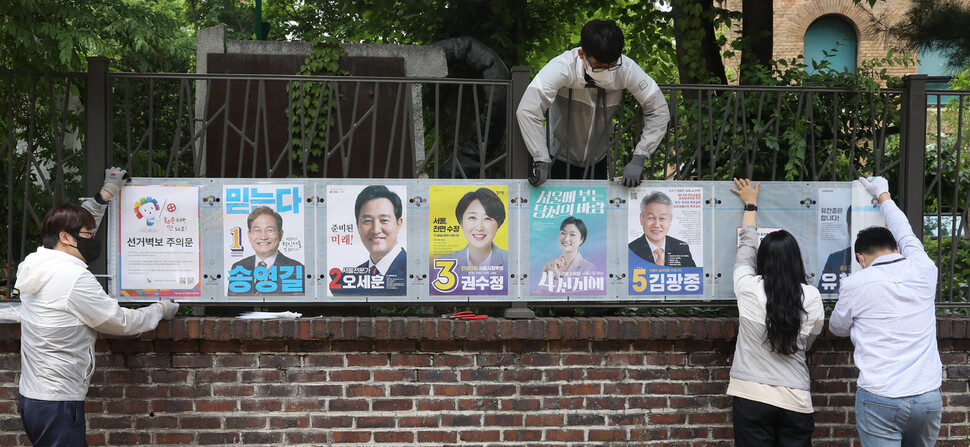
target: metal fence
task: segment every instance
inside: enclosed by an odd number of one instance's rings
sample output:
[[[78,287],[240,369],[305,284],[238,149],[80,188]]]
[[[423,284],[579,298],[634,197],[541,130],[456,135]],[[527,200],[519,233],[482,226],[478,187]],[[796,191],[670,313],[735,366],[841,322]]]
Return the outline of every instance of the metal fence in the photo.
[[[510,81],[387,78],[111,73],[104,58],[91,58],[88,73],[40,75],[0,74],[0,144],[7,174],[2,200],[8,216],[2,254],[7,274],[36,244],[41,217],[53,203],[75,199],[98,188],[104,167],[119,164],[138,177],[213,177],[246,178],[316,177],[335,178],[526,178],[531,163],[514,118],[514,108],[530,80],[527,67],[515,67]],[[647,179],[727,180],[733,177],[799,181],[847,181],[862,175],[885,175],[897,186],[894,191],[918,234],[924,230],[924,209],[927,214],[927,247],[940,266],[940,303],[950,306],[966,303],[970,280],[965,203],[970,200],[970,181],[961,152],[967,91],[927,91],[927,82],[938,80],[919,75],[906,78],[905,88],[862,91],[847,89],[749,86],[663,85],[672,117],[667,136],[644,170]],[[608,162],[612,173],[620,171],[637,139],[643,121],[639,107],[628,94],[615,116]],[[5,282],[4,295],[9,297],[12,284]]]

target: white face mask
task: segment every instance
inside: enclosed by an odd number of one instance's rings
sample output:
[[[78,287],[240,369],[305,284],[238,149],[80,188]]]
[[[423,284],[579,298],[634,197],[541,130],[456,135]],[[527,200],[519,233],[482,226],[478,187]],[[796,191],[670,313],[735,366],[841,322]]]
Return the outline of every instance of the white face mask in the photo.
[[[598,72],[593,72],[588,66],[586,69],[586,74],[593,80],[598,84],[602,84],[609,83],[613,78],[615,74],[615,71],[610,71],[606,70]]]
[[[598,84],[603,84],[607,83],[611,81],[615,75],[615,71],[608,70],[604,70],[597,72],[593,72],[592,67],[588,60],[584,59],[584,68],[586,75]]]

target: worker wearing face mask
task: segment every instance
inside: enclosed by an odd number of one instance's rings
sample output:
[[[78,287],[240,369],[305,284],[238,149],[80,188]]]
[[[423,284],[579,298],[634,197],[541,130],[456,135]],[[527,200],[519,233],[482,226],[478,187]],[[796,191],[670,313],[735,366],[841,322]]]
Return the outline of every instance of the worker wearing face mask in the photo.
[[[624,90],[628,90],[643,108],[643,129],[630,161],[623,170],[623,184],[630,187],[639,185],[646,159],[657,149],[665,133],[669,119],[669,111],[663,94],[654,80],[629,58],[621,54],[624,44],[623,34],[614,21],[591,20],[581,30],[580,48],[571,49],[556,57],[543,67],[529,85],[515,113],[526,145],[535,162],[529,183],[538,187],[549,178],[591,179],[608,179],[607,153],[613,130],[613,115],[622,100]],[[547,144],[545,123],[551,130],[552,144]],[[544,115],[549,110],[548,121]]]
[[[118,194],[125,182],[126,171],[116,168],[107,169],[104,186],[97,194],[80,205],[70,203],[57,206],[46,214],[41,224],[42,245],[18,266],[15,288],[21,293],[21,371],[19,384],[18,409],[27,436],[33,446],[87,446],[84,402],[95,370],[95,345],[98,333],[118,335],[131,335],[153,330],[161,319],[172,319],[180,306],[171,301],[162,301],[136,309],[125,308],[107,294],[87,267],[101,255],[101,242],[95,236],[109,201]]]

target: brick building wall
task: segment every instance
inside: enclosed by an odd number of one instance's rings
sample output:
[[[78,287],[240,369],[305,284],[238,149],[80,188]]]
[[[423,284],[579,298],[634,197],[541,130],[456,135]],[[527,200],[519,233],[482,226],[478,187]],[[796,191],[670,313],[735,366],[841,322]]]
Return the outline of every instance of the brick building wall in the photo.
[[[252,321],[229,319],[179,318],[137,338],[104,337],[98,341],[98,367],[86,405],[90,445],[321,445],[611,446],[669,445],[684,446],[732,445],[731,400],[725,393],[737,326],[736,319],[646,318],[551,318],[528,321],[454,321],[425,318],[348,318],[329,317],[288,321]],[[815,446],[856,446],[853,403],[857,370],[852,366],[850,341],[823,335],[809,354],[816,414]],[[940,446],[966,445],[969,403],[968,319],[939,318],[938,330],[945,377],[943,387],[945,408]],[[15,409],[20,363],[18,325],[0,325],[0,446],[28,445]]]
[[[857,4],[850,0],[788,0],[773,2],[773,60],[783,59],[788,60],[804,53],[804,37],[808,28],[815,20],[828,15],[837,15],[850,24],[856,33],[858,46],[856,62],[885,57],[891,48],[897,56],[909,55],[914,61],[919,57],[916,52],[902,49],[899,44],[884,33],[878,32],[878,26],[874,24],[873,16],[887,24],[896,24],[910,8],[910,0],[880,0],[872,8],[864,1]],[[904,66],[885,66],[888,75],[901,76],[918,73],[917,65]],[[714,3],[720,7],[734,11],[741,11],[742,0],[724,0]],[[740,59],[740,51],[733,58],[725,59],[725,65],[736,72]],[[728,33],[731,39],[736,38],[736,33]]]

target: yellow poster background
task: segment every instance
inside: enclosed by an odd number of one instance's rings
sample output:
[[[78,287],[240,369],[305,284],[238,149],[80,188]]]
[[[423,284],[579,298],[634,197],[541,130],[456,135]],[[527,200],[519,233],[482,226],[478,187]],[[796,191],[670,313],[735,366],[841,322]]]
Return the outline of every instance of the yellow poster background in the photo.
[[[429,226],[430,255],[432,259],[455,252],[465,247],[468,243],[456,215],[457,204],[466,193],[482,188],[486,188],[495,192],[503,204],[506,215],[505,220],[497,231],[493,242],[498,248],[508,250],[508,228],[509,224],[508,195],[508,186],[504,185],[431,185],[429,189],[429,207],[430,221]],[[445,226],[449,231],[434,231],[436,227]]]

